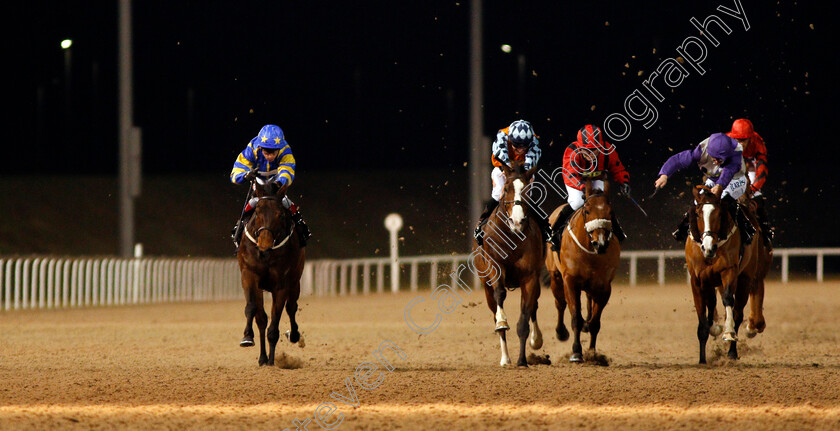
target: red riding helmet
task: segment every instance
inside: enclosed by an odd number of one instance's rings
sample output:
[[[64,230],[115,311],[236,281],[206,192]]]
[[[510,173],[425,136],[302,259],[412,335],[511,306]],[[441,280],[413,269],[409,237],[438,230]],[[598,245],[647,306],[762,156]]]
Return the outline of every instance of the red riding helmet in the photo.
[[[737,139],[747,139],[751,138],[754,134],[754,130],[753,125],[750,120],[746,119],[738,119],[734,121],[731,131],[728,134],[728,136]]]

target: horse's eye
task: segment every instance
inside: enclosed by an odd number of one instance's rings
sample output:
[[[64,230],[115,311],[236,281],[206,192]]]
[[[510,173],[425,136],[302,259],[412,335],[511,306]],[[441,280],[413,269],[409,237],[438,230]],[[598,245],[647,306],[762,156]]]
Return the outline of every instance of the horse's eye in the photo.
[[[589,211],[587,210],[585,210],[585,214],[588,215],[589,213]]]

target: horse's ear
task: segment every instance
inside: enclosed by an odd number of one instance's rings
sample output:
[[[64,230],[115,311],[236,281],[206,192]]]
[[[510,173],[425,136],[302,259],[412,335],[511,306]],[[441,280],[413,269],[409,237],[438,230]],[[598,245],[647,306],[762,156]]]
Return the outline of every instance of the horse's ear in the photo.
[[[537,166],[535,165],[530,169],[525,172],[525,179],[529,181],[537,171]]]
[[[585,185],[585,198],[587,198],[592,194],[593,190],[592,185],[592,181],[588,179],[586,179],[584,183]]]
[[[278,190],[275,195],[278,197],[284,197],[286,194],[289,187],[289,183],[285,183],[287,184],[283,184]]]
[[[695,205],[693,205],[688,209],[689,221],[689,228],[693,238],[694,238],[694,241],[699,242],[699,238],[701,238],[701,236],[698,224],[698,219]],[[706,228],[704,226],[704,231]]]
[[[611,183],[609,180],[605,179],[604,178],[603,183],[604,183],[603,192],[606,197],[609,197],[609,195],[611,187]]]
[[[704,186],[697,185],[692,191],[693,191],[694,199],[696,202],[700,202],[701,198],[701,190],[702,192]]]

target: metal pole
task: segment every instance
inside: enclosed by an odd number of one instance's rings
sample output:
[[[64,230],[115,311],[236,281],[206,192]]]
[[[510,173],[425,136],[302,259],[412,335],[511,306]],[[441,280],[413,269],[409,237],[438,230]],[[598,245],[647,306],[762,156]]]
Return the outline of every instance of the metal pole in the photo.
[[[132,172],[131,154],[132,150],[131,130],[133,123],[132,64],[131,0],[119,0],[119,143],[119,183],[120,213],[119,224],[120,236],[119,255],[124,258],[129,258],[133,256],[134,230],[134,203],[131,193],[132,178],[140,173]]]
[[[471,0],[470,63],[470,117],[469,140],[470,149],[469,170],[469,223],[476,223],[481,211],[482,191],[482,183],[490,180],[485,176],[481,175],[481,165],[489,151],[485,151],[485,146],[483,134],[483,72],[482,67],[483,63],[482,44],[482,0]],[[472,239],[468,237],[468,243],[472,245]]]

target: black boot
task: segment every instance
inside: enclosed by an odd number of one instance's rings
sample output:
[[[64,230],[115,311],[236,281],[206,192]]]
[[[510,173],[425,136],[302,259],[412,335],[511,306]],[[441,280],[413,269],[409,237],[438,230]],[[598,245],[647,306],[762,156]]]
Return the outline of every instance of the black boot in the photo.
[[[756,231],[755,228],[744,211],[746,211],[740,204],[736,204],[736,209],[737,221],[741,237],[741,240],[744,245],[748,245],[751,244],[754,235]]]
[[[481,246],[483,245],[483,241],[482,228],[487,222],[491,213],[498,205],[500,202],[492,198],[486,202],[483,210],[480,216],[480,218],[474,231],[474,237],[478,245]]]
[[[685,242],[688,236],[689,227],[689,215],[687,211],[679,224],[677,228],[671,235],[679,242]]]
[[[550,223],[548,218],[537,217],[536,219],[541,231],[543,235],[543,241],[551,244],[553,250],[560,248],[560,244],[556,239]]]
[[[249,210],[251,211],[244,212],[240,220],[235,224],[233,229],[231,233],[231,237],[233,240],[236,249],[238,249],[245,229],[246,224],[253,212],[253,210]]]
[[[774,231],[772,226],[769,221],[765,208],[766,203],[764,196],[754,197],[753,199],[756,203],[756,213],[759,225],[761,228],[764,242],[767,247],[772,247],[772,241],[774,238]]]
[[[621,244],[626,238],[626,236],[615,214],[613,213],[611,218],[612,230],[614,236],[618,239]]]
[[[569,205],[565,205],[562,209],[551,228],[553,239],[551,243],[553,251],[559,251],[561,247],[563,233],[570,217],[576,211]]]
[[[312,236],[311,232],[303,219],[300,211],[296,210],[292,215],[292,218],[295,223],[297,232],[299,236],[300,240],[300,244],[301,248],[306,247],[308,239]]]

